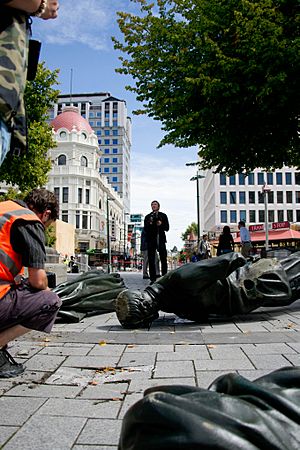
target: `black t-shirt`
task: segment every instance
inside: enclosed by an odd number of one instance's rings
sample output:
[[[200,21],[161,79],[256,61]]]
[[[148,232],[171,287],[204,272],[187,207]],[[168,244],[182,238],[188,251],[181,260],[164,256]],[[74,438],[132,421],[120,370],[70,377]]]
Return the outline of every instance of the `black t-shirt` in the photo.
[[[11,243],[14,250],[22,256],[22,262],[23,266],[33,268],[44,269],[46,260],[45,239],[45,230],[43,224],[40,222],[31,222],[20,219],[15,221],[11,228]],[[27,207],[26,203],[19,201],[15,201],[22,206]]]

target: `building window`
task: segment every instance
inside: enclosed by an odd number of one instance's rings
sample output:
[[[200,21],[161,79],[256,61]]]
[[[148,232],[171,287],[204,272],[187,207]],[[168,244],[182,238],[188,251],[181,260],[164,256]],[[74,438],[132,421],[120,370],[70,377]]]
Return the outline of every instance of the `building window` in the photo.
[[[260,223],[265,221],[265,214],[264,210],[260,210],[258,211],[259,215],[259,221]]]
[[[230,192],[229,196],[230,200],[230,204],[236,204],[236,192]]]
[[[110,140],[109,139],[105,139],[104,142],[105,145],[110,145]]]
[[[93,127],[94,125],[94,121],[89,121],[90,126]]]
[[[230,210],[230,223],[236,223],[237,221],[237,214],[236,210]]]
[[[291,172],[287,172],[286,174],[285,172],[285,177],[286,185],[292,185],[292,174]]]
[[[287,210],[287,221],[292,222],[293,222],[293,210]]]
[[[68,210],[62,210],[62,221],[68,223]]]
[[[94,112],[90,111],[89,116],[90,118],[94,118]]]
[[[239,191],[239,203],[241,204],[245,204],[246,202],[246,197],[245,192],[241,191],[240,193]]]
[[[255,191],[249,191],[249,203],[255,203]]]
[[[113,139],[112,142],[113,145],[118,145],[118,139]]]
[[[300,210],[296,210],[296,221],[299,222],[300,222]]]
[[[276,184],[278,185],[282,185],[283,183],[283,179],[282,174],[283,173],[279,172],[277,173],[276,174]]]
[[[295,184],[299,185],[300,183],[300,172],[295,172]]]
[[[79,204],[82,203],[82,188],[78,188],[78,202]]]
[[[264,194],[262,192],[258,191],[258,203],[264,203]]]
[[[114,163],[118,163],[118,158],[112,158],[112,162]]]
[[[274,193],[275,192],[272,191],[268,192],[267,197],[268,195],[268,203],[274,203]]]
[[[105,136],[109,136],[110,134],[110,130],[104,130],[104,134]]]
[[[273,222],[275,221],[275,217],[274,210],[269,210],[268,213],[268,220],[269,222]]]
[[[86,180],[85,184],[88,186],[91,186],[91,181],[90,180]]]
[[[109,127],[109,120],[105,120],[104,125],[106,126],[104,127]]]
[[[225,192],[220,192],[220,203],[223,204],[227,204],[227,193]]]
[[[245,221],[246,223],[246,210],[240,210],[240,219],[241,221]]]
[[[257,172],[257,181],[258,185],[263,185],[264,183],[264,174],[263,172],[259,172],[258,174]]]
[[[283,191],[277,191],[277,203],[283,203]]]
[[[64,203],[68,203],[69,192],[69,188],[67,187],[63,187],[63,197],[62,202]]]
[[[101,112],[96,112],[96,117],[101,118]]]
[[[108,158],[104,158],[104,163],[109,163],[110,161],[110,159]]]
[[[105,112],[105,118],[109,118],[109,112]]]
[[[84,156],[82,156],[80,162],[81,166],[86,167],[88,167],[88,161],[86,157]]]
[[[101,121],[96,121],[96,126],[99,127],[101,126]]]
[[[109,173],[109,168],[104,168],[104,173]]]
[[[66,165],[66,155],[59,155],[57,159],[57,163],[59,166]]]
[[[118,182],[118,177],[112,177],[112,182]]]
[[[245,185],[245,176],[246,175],[242,174],[237,175],[239,176],[239,185]]]
[[[296,191],[295,193],[296,203],[300,203],[300,191]]]
[[[82,229],[88,229],[88,216],[87,212],[83,212],[82,219]]]
[[[236,179],[235,175],[231,175],[229,178],[229,184],[231,185],[235,185],[236,183]]]
[[[256,211],[254,210],[249,210],[249,222],[251,223],[255,223],[256,221]]]
[[[116,129],[111,130],[113,131],[113,136],[118,136],[118,130]]]
[[[54,193],[56,198],[59,203],[60,201],[60,188],[58,187],[54,187]]]
[[[117,148],[113,148],[112,150],[113,154],[118,154],[118,149]]]
[[[254,173],[249,173],[247,179],[248,177],[248,185],[254,185]]]
[[[113,173],[117,173],[118,172],[118,168],[117,167],[113,167],[112,170]]]
[[[104,154],[109,154],[110,152],[108,148],[104,149]]]
[[[268,172],[267,175],[267,184],[269,185],[273,185],[273,173]]]
[[[286,203],[290,203],[294,202],[292,200],[292,191],[286,191]]]
[[[85,203],[88,204],[90,203],[90,190],[88,189],[86,189],[85,194]]]
[[[220,217],[221,223],[227,223],[227,211],[225,210],[221,210],[220,213]]]
[[[113,188],[117,193],[118,189],[118,186],[113,186]]]
[[[96,133],[97,136],[101,136],[101,130],[97,130]],[[100,141],[100,143],[101,143],[101,142]]]
[[[278,222],[283,222],[284,220],[284,211],[282,210],[278,210],[277,213],[277,218]]]
[[[117,120],[113,120],[113,126],[118,126],[118,121]]]
[[[101,211],[102,208],[102,201],[103,200],[99,199],[99,203],[98,206]]]
[[[80,227],[80,211],[78,210],[76,210],[76,217],[75,215],[76,219],[76,229],[79,229]]]
[[[220,177],[220,185],[226,185],[226,178],[225,174],[222,174],[221,172]]]

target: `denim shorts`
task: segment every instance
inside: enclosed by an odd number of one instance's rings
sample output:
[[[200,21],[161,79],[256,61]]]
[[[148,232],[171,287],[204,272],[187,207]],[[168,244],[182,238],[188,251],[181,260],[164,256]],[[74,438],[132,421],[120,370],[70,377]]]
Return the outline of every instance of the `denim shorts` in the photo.
[[[11,137],[11,133],[9,132],[7,127],[5,123],[0,119],[0,166],[1,166],[6,156],[10,149]]]

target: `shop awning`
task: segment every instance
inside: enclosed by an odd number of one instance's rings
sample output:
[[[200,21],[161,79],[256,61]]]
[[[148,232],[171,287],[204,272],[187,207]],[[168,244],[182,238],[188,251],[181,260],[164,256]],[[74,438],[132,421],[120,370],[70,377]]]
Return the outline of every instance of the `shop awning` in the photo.
[[[300,240],[300,232],[290,229],[286,229],[288,230],[269,230],[269,241],[291,241]],[[266,237],[265,236],[265,231],[259,231],[255,232],[250,232],[252,242],[261,242],[265,241]],[[235,244],[236,243],[240,243],[240,237],[238,237],[234,239]]]

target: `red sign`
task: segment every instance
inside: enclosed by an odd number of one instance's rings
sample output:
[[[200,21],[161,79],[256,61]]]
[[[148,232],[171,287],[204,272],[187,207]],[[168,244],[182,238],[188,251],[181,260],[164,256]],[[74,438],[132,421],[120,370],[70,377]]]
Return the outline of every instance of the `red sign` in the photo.
[[[277,229],[290,228],[290,223],[287,221],[283,222],[276,222],[272,223],[272,229]]]
[[[258,224],[256,225],[250,225],[249,227],[249,231],[263,231],[264,229],[264,224]]]

